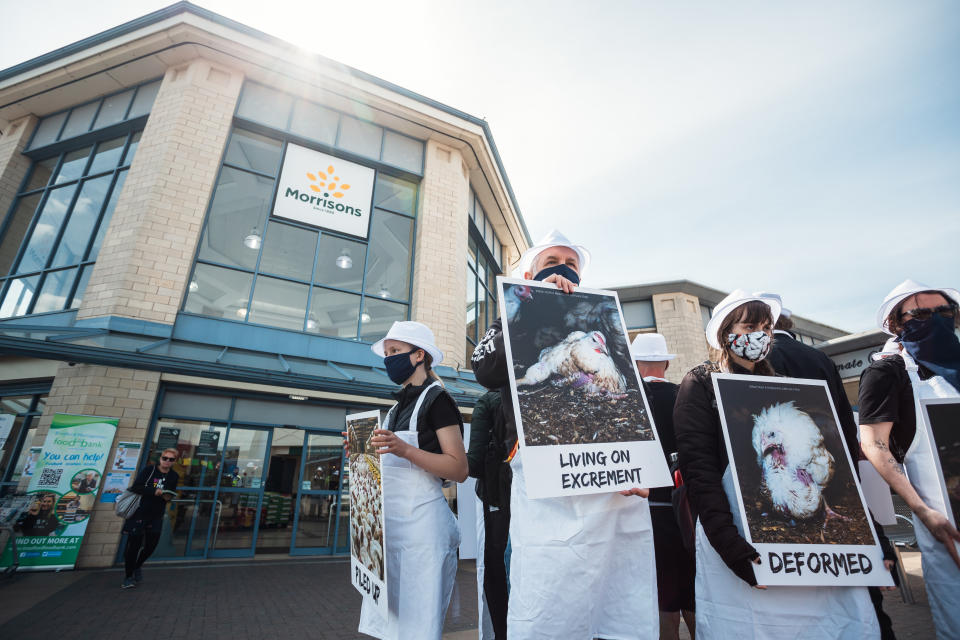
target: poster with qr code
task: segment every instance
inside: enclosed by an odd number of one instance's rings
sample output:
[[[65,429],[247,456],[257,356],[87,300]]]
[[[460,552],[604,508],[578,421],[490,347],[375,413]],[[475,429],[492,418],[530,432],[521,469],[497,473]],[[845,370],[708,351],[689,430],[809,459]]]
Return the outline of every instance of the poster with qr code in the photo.
[[[117,418],[55,414],[44,444],[35,460],[27,491],[28,505],[14,524],[17,540],[19,570],[57,570],[73,568],[102,483],[102,476],[109,457],[118,423]],[[9,541],[0,558],[0,568],[12,565],[11,545]]]

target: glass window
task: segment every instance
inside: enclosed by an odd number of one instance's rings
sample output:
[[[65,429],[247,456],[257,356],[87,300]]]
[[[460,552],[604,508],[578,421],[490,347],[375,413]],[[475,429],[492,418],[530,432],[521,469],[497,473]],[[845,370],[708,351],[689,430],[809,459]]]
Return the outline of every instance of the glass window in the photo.
[[[90,251],[88,259],[95,259],[99,252],[103,239],[116,206],[119,195],[121,192],[127,175],[127,171],[122,171],[118,175],[105,210],[99,222],[97,233]]]
[[[264,227],[273,193],[274,180],[224,166],[215,191],[202,241],[199,258],[223,264],[248,268],[255,268],[261,245]]]
[[[361,296],[318,287],[314,287],[306,326],[307,332],[322,335],[347,339],[355,339],[357,335],[358,317],[360,313]]]
[[[58,155],[38,162],[34,164],[29,181],[24,191],[30,191],[45,187],[49,182],[59,160]]]
[[[316,281],[329,286],[360,291],[362,283],[364,259],[367,252],[367,245],[360,242],[345,239],[329,234],[324,234],[321,239],[316,268]]]
[[[376,210],[373,215],[373,219],[371,227],[369,255],[367,261],[367,272],[365,293],[383,298],[408,299],[410,253],[413,242],[413,221],[409,218],[382,211]]]
[[[474,219],[469,220],[470,229],[468,239],[466,296],[467,312],[466,324],[467,348],[463,365],[468,365],[474,347],[497,315],[497,296],[496,277],[501,273],[491,244],[479,241],[483,236],[482,228],[491,229],[485,213],[475,197],[471,197]],[[493,235],[490,230],[487,235]]]
[[[374,197],[374,206],[381,208],[414,216],[416,199],[416,184],[386,175],[379,174],[376,183]]]
[[[390,131],[385,131],[384,135],[382,160],[392,165],[418,173],[422,172],[423,149],[423,143],[412,138]]]
[[[246,318],[247,307],[253,278],[252,274],[230,269],[226,269],[198,263],[185,304],[185,311],[215,317],[221,317],[233,320],[242,320]]]
[[[138,131],[132,135],[127,151],[124,156],[123,165],[130,165],[138,147],[142,132]]]
[[[337,112],[304,100],[299,100],[295,106],[290,127],[292,133],[332,146],[335,144],[340,115]]]
[[[161,82],[159,80],[149,84],[140,86],[137,90],[133,103],[127,115],[127,119],[131,119],[149,113],[151,109],[161,86]]]
[[[45,266],[54,243],[65,218],[77,186],[73,184],[68,186],[54,189],[50,191],[46,201],[43,205],[37,222],[32,232],[16,273],[23,273],[41,269]]]
[[[7,275],[19,248],[27,232],[41,198],[43,194],[38,193],[20,198],[13,212],[5,234],[0,242],[0,275]]]
[[[68,297],[78,271],[77,268],[47,272],[36,303],[32,312],[41,313],[61,310],[68,307],[67,302]]]
[[[700,308],[701,316],[704,328],[705,329],[711,317],[712,312],[711,308],[705,305],[700,304]]]
[[[312,255],[316,248],[318,232],[276,222],[270,222],[267,233],[260,265],[260,271],[307,281],[311,280]],[[308,255],[311,260],[304,260]]]
[[[625,322],[628,329],[635,329],[656,327],[652,300],[642,300],[621,303]]]
[[[308,285],[264,276],[259,276],[256,281],[251,304],[249,320],[254,323],[301,331],[303,330],[307,303]]]
[[[91,147],[85,147],[85,148],[67,153],[63,158],[54,184],[60,184],[78,179],[82,174],[87,162]]]
[[[232,135],[229,146],[226,153],[225,162],[235,166],[275,176],[280,161],[281,151],[281,143],[277,140],[242,130],[235,130]]]
[[[87,132],[90,128],[95,114],[99,106],[99,101],[74,108],[71,112],[61,135],[61,139],[67,139]]]
[[[381,142],[384,130],[380,127],[348,116],[341,116],[338,146],[343,149],[371,158],[379,158],[381,151]]]
[[[108,174],[94,179],[85,181],[75,204],[51,266],[56,267],[77,264],[82,261],[92,234],[96,224],[113,176]]]
[[[29,277],[15,279],[10,282],[2,303],[0,306],[0,318],[14,317],[19,316],[26,315],[30,304],[33,300],[39,280],[39,276],[31,276]]]
[[[279,129],[286,129],[287,122],[289,117],[293,99],[288,95],[258,84],[246,83],[243,90],[237,114],[240,117],[255,121]]]
[[[59,138],[59,134],[69,112],[62,112],[42,119],[38,126],[31,142],[31,148],[35,148],[55,142]]]
[[[219,468],[219,454],[223,449],[226,438],[226,427],[206,422],[165,418],[160,418],[154,430],[150,451],[145,459],[141,461],[141,466],[146,463],[156,464],[162,449],[172,447],[178,450],[179,456],[173,467],[180,477],[177,487],[212,487],[216,485]],[[207,453],[199,449],[202,432],[217,432],[217,454]]]
[[[407,319],[407,306],[367,296],[364,300],[364,306],[361,329],[361,340],[371,342],[378,340],[384,337],[389,329],[395,321],[402,321]]]
[[[104,98],[95,122],[94,128],[99,128],[120,122],[124,119],[134,90],[127,91]]]
[[[94,174],[113,169],[118,165],[121,157],[126,140],[126,136],[123,136],[99,143],[87,174]]]
[[[93,264],[82,267],[76,290],[70,305],[70,308],[79,308],[82,302],[84,293],[94,266]]]

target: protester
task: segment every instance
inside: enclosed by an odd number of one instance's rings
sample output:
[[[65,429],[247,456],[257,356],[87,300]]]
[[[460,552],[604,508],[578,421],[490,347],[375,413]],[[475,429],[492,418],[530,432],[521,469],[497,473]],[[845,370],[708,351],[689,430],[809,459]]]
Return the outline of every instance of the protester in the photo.
[[[383,359],[390,380],[403,386],[395,395],[397,402],[389,411],[381,429],[375,430],[370,442],[381,454],[381,469],[384,492],[385,543],[388,587],[388,614],[385,619],[368,599],[364,598],[358,631],[381,639],[404,640],[411,638],[439,640],[454,585],[460,536],[458,527],[441,489],[443,478],[461,482],[467,478],[468,466],[463,441],[463,422],[455,402],[443,387],[432,367],[442,361],[443,353],[435,344],[433,332],[420,322],[394,322],[385,338],[372,345],[372,351]]]
[[[939,466],[929,445],[924,413],[918,410],[920,398],[960,398],[960,342],[955,331],[960,324],[960,291],[951,288],[935,289],[908,279],[893,289],[885,298],[878,311],[877,322],[881,329],[893,337],[879,359],[871,363],[861,376],[859,407],[861,437],[864,453],[880,474],[905,501],[914,514],[914,524],[922,560],[923,575],[935,627],[940,638],[956,638],[960,625],[960,557],[957,546],[960,534],[946,516],[946,506],[940,490]]]
[[[799,341],[790,330],[793,328],[792,313],[783,307],[774,327],[774,343],[770,354],[767,359],[777,373],[789,377],[826,380],[851,459],[855,464],[859,461],[861,452],[856,421],[841,379],[832,360],[822,351]],[[883,594],[880,587],[868,587],[869,593],[876,612],[881,631],[881,640],[896,640],[891,619],[882,609]],[[896,553],[880,525],[874,520],[873,525],[883,552],[885,568],[891,572],[896,563]],[[896,587],[884,587],[883,590],[894,590]]]
[[[623,639],[650,638],[657,636],[657,611],[651,525],[645,490],[634,489],[621,493],[640,498],[614,493],[582,496],[528,499],[525,488],[521,455],[517,454],[516,422],[510,398],[509,367],[500,319],[495,320],[471,356],[476,379],[486,388],[501,390],[501,409],[509,434],[507,442],[512,472],[510,496],[510,590],[508,614],[508,633],[510,640],[524,640],[532,638],[583,640],[598,637]],[[519,269],[525,279],[551,283],[567,294],[575,292],[590,255],[582,246],[574,245],[556,230],[522,256]]]
[[[696,550],[696,626],[698,639],[761,638],[867,638],[880,636],[878,624],[865,587],[766,587],[758,584],[752,567],[762,561],[757,551],[743,536],[733,478],[729,465],[711,374],[715,372],[775,376],[773,369],[765,360],[772,343],[774,324],[782,308],[779,297],[736,290],[717,305],[705,331],[708,344],[720,353],[718,361],[701,364],[686,374],[678,391],[674,420],[681,469],[691,505],[697,517]]]
[[[507,636],[507,620],[508,588],[505,556],[509,537],[510,512],[509,507],[509,485],[502,482],[503,477],[500,468],[507,453],[502,443],[504,428],[500,391],[489,391],[480,397],[475,405],[471,421],[470,442],[467,454],[470,476],[476,478],[476,493],[483,506],[484,545],[482,551],[483,573],[482,592],[488,608],[496,640],[505,640]]]
[[[55,514],[55,505],[56,499],[53,493],[39,493],[34,495],[34,501],[26,512],[19,519],[16,526],[17,530],[24,536],[45,536],[54,533],[61,525]]]
[[[161,452],[158,464],[145,467],[136,478],[129,490],[141,496],[140,504],[136,511],[124,522],[123,531],[128,536],[124,555],[125,563],[125,579],[121,585],[124,589],[137,586],[142,580],[142,566],[155,550],[160,538],[164,513],[167,504],[175,493],[179,480],[179,475],[172,468],[180,453],[174,448],[167,448]]]
[[[695,637],[695,597],[694,593],[695,563],[690,553],[685,549],[671,500],[673,490],[669,487],[653,488],[649,497],[656,562],[657,587],[660,615],[660,638],[666,640],[678,640],[681,617],[688,627],[691,637]],[[661,445],[668,465],[676,451],[676,441],[673,425],[673,413],[678,387],[664,378],[671,360],[677,355],[668,353],[665,337],[657,333],[637,334],[632,343],[630,350],[637,369],[645,384],[648,399]]]

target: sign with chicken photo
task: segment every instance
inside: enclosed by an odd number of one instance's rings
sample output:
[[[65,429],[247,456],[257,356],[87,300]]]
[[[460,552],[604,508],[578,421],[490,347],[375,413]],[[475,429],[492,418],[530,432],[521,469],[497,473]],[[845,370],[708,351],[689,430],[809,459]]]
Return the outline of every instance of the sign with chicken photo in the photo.
[[[930,398],[921,400],[929,427],[928,438],[938,468],[941,493],[942,508],[938,507],[956,527],[960,516],[960,398]]]
[[[713,380],[737,497],[741,533],[761,554],[761,564],[754,568],[759,585],[892,586],[892,576],[884,567],[882,554],[825,381],[713,373]]]
[[[380,455],[370,443],[374,430],[380,427],[380,412],[375,410],[346,416],[346,428],[349,445],[350,533],[351,565],[351,580],[354,587],[366,598],[370,598],[385,618],[387,614],[387,592],[384,535],[383,491],[381,475]]]
[[[512,366],[510,373],[511,392],[525,474],[527,494],[532,498],[614,492],[635,487],[647,488],[673,485],[639,377],[629,353],[629,342],[616,292],[577,288],[573,294],[565,294],[552,284],[500,277],[498,281],[505,351]]]

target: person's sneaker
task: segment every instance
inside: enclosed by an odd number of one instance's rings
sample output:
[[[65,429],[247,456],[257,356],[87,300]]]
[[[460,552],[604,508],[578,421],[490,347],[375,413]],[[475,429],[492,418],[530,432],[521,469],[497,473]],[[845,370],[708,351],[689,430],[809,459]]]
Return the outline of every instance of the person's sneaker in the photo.
[[[125,579],[121,585],[121,588],[124,589],[133,588],[137,586],[134,578],[132,577],[125,578]]]
[[[133,578],[136,584],[138,584],[142,582],[143,578],[142,574],[142,570],[140,568],[136,568],[134,572]]]

